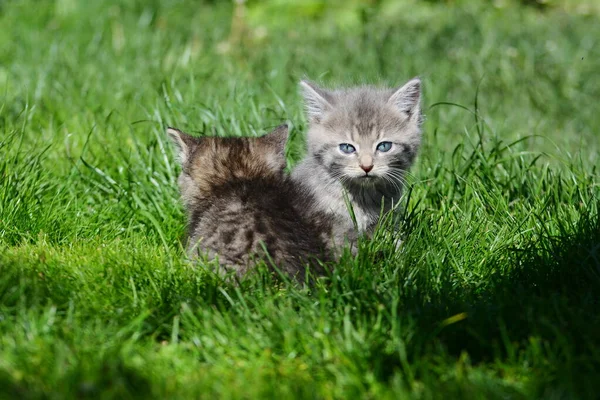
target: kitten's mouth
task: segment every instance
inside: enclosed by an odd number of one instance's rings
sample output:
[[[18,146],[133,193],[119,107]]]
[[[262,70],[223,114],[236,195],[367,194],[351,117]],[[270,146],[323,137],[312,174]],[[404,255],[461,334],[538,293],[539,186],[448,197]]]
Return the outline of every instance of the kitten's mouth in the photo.
[[[379,180],[377,176],[368,174],[370,175],[365,175],[355,176],[348,180],[347,183],[350,187],[354,187],[356,189],[362,188],[367,190],[371,190],[368,188],[374,188],[378,186]]]
[[[373,175],[362,175],[357,178],[358,183],[363,184],[370,185],[374,184],[377,180],[377,176]]]

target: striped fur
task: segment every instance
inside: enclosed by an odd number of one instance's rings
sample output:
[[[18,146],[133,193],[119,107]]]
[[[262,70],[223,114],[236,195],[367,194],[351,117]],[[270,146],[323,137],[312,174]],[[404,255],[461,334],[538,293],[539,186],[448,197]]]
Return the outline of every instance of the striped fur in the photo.
[[[199,252],[207,254],[210,259],[217,258],[226,271],[234,270],[239,277],[252,269],[256,258],[268,257],[281,270],[291,276],[302,277],[307,263],[318,273],[322,272],[318,259],[326,262],[329,258],[325,243],[332,226],[328,217],[314,209],[314,202],[310,193],[299,191],[284,174],[285,162],[284,149],[289,129],[285,125],[260,138],[226,138],[210,137],[196,138],[169,127],[168,132],[178,147],[182,170],[178,180],[182,197],[188,216],[188,254],[194,258]]]

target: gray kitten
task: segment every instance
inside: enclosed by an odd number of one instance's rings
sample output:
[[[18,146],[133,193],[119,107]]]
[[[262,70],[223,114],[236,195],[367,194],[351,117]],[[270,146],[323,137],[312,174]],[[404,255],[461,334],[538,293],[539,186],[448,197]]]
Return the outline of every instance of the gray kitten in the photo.
[[[284,173],[286,162],[284,150],[288,135],[288,127],[283,125],[263,137],[247,138],[194,137],[169,127],[167,131],[177,146],[182,169],[178,182],[188,217],[188,254],[193,257],[199,252],[206,253],[211,260],[218,257],[219,263],[226,271],[233,270],[240,276],[251,270],[256,258],[266,257],[284,272],[293,277],[301,278],[308,262],[316,273],[322,273],[318,260],[329,261],[329,253],[325,242],[331,231],[331,219],[315,209],[313,195],[300,192]]]
[[[316,198],[318,209],[334,218],[334,241],[337,246],[343,245],[344,241],[355,242],[358,234],[371,234],[378,222],[382,210],[389,211],[400,199],[404,175],[413,162],[421,141],[421,124],[422,116],[420,108],[421,84],[419,78],[414,78],[398,89],[382,89],[367,86],[340,90],[325,90],[308,81],[301,81],[309,123],[307,138],[307,155],[292,172],[292,179]],[[348,209],[347,201],[355,215],[356,227]]]

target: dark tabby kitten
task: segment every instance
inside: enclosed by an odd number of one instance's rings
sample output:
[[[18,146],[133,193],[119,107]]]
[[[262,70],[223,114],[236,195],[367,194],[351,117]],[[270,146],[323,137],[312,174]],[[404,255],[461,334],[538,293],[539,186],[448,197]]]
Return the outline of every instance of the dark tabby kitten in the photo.
[[[218,263],[228,271],[233,269],[239,277],[249,271],[256,257],[266,257],[265,251],[276,266],[289,275],[301,278],[308,262],[317,273],[323,272],[317,260],[329,260],[325,242],[331,228],[329,220],[314,209],[312,196],[298,191],[284,173],[286,163],[284,149],[288,134],[287,126],[283,125],[263,137],[245,138],[193,137],[173,128],[168,128],[167,132],[177,145],[182,169],[178,182],[188,216],[189,230],[188,254],[192,257],[203,251],[211,259],[218,258]]]

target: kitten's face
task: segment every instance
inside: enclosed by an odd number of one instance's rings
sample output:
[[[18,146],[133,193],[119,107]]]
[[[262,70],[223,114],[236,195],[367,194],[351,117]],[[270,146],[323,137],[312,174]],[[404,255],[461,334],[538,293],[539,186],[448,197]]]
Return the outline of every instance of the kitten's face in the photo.
[[[256,138],[247,138],[193,137],[171,127],[167,131],[178,148],[178,154],[182,167],[182,171],[178,179],[178,184],[185,204],[189,206],[196,200],[211,196],[216,188],[223,185],[242,180],[282,176],[286,165],[285,153],[284,151],[288,133],[287,125],[282,125],[269,134]]]
[[[308,144],[309,152],[316,162],[324,166],[331,176],[347,184],[369,185],[387,183],[393,186],[402,180],[403,174],[411,165],[420,143],[420,111],[419,107],[420,81],[415,79],[396,91],[377,89],[366,87],[340,91],[325,91],[307,82],[303,82],[310,123],[308,135]]]

